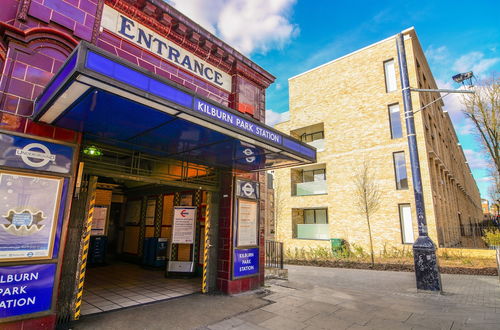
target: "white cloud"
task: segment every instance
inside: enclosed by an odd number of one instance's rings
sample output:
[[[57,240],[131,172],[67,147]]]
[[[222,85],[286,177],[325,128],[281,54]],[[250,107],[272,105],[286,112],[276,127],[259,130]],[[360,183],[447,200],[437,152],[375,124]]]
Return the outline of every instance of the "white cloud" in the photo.
[[[282,122],[287,121],[290,119],[290,112],[288,111],[280,113],[272,110],[266,110],[266,124],[270,126],[273,126],[277,124]]]
[[[464,72],[473,71],[476,76],[480,76],[485,73],[487,73],[488,69],[500,61],[500,57],[492,58],[485,58],[485,56],[482,52],[477,51],[471,52],[462,56],[455,61],[453,65],[453,69],[458,72]]]
[[[214,33],[234,47],[248,55],[254,52],[264,53],[273,48],[281,48],[293,37],[299,33],[299,28],[290,22],[288,17],[296,0],[254,0],[250,1],[242,0],[167,0],[167,2],[210,31]]]
[[[426,58],[430,61],[437,62],[442,62],[446,60],[449,56],[449,52],[446,46],[442,46],[437,48],[431,45],[425,52],[425,54]]]
[[[465,149],[463,150],[470,168],[473,170],[485,169],[488,168],[489,164],[487,160],[485,158],[485,154],[471,149]]]
[[[494,178],[491,176],[485,176],[487,177],[482,177],[478,179],[476,179],[476,181],[481,182],[492,183],[494,182]]]

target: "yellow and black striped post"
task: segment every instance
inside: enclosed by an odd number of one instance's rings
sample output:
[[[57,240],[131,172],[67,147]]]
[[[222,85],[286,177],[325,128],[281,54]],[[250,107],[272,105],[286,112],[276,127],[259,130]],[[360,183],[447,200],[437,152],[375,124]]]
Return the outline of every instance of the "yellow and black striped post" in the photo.
[[[79,319],[81,312],[81,308],[86,268],[91,232],[94,209],[96,197],[97,178],[96,176],[92,176],[89,181],[88,196],[88,200],[87,215],[83,226],[82,237],[81,261],[79,274],[78,279],[77,293],[75,303],[75,308],[74,319],[77,320]]]
[[[210,229],[210,213],[211,197],[211,193],[207,192],[206,208],[205,212],[205,216],[204,239],[204,253],[203,268],[202,289],[202,293],[208,293],[208,282],[207,278],[208,264],[209,255],[210,241],[209,237],[210,237],[209,233]]]

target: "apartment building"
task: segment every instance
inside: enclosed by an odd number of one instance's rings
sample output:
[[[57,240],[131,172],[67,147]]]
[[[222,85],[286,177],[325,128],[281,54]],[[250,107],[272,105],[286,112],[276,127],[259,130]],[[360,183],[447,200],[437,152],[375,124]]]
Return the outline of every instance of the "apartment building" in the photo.
[[[371,217],[371,226],[375,249],[410,246],[418,235],[412,180],[395,35],[289,79],[290,105],[290,120],[277,125],[276,129],[287,133],[317,148],[318,158],[317,164],[275,170],[276,239],[285,242],[285,249],[328,247],[330,238],[342,238],[351,245],[369,246],[367,220],[356,205],[355,178],[366,164],[380,192],[380,207]],[[465,231],[460,229],[483,220],[480,195],[448,114],[443,109],[444,104],[437,92],[412,92],[413,110],[427,106],[415,114],[415,121],[426,214],[430,237],[440,247],[466,246]],[[414,28],[403,31],[411,87],[427,89],[437,88]]]

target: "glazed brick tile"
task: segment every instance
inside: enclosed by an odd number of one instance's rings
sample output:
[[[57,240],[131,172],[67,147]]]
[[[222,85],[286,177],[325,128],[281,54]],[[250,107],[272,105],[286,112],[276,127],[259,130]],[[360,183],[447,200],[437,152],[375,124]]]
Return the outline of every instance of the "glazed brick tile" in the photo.
[[[53,73],[42,70],[31,66],[29,66],[27,70],[26,79],[26,81],[36,84],[45,86],[49,82],[53,75]]]
[[[73,131],[68,129],[57,127],[56,126],[55,131],[54,138],[58,140],[69,142],[75,142],[76,140],[77,135],[76,132]]]
[[[12,131],[20,132],[24,132],[25,130],[26,123],[27,119],[19,116],[13,115],[6,113],[1,113],[0,111],[0,128]]]
[[[5,95],[5,96],[1,105],[2,110],[9,112],[14,113],[18,110],[17,109],[19,102],[19,97],[11,95]],[[1,93],[0,96],[2,96]]]
[[[141,54],[141,58],[146,61],[156,66],[157,67],[161,67],[161,65],[162,61],[158,58],[152,55],[145,51],[142,51]]]
[[[29,120],[26,127],[26,133],[29,134],[38,135],[36,136],[44,137],[53,138],[54,134],[54,129],[55,127],[39,123],[36,123],[30,120]]]
[[[88,13],[95,14],[97,10],[97,6],[96,3],[88,0],[80,0],[79,7],[82,10]]]
[[[141,49],[127,42],[122,41],[121,45],[121,49],[135,56],[140,57],[141,57]]]
[[[182,85],[184,84],[184,80],[183,80],[177,76],[172,75],[171,78],[171,80],[177,83]]]
[[[54,73],[58,72],[61,67],[63,64],[63,62],[55,60],[54,63],[52,73]]]
[[[23,63],[15,62],[12,71],[12,77],[14,77],[23,80],[25,79],[26,69],[27,71],[27,65]]]
[[[118,56],[122,57],[122,58],[127,60],[137,65],[137,57],[134,56],[129,53],[126,52],[121,49],[117,48],[116,51]]]
[[[79,7],[79,4],[80,0],[62,0],[63,1],[68,3],[76,7]],[[58,0],[60,1],[62,1],[60,0]]]
[[[79,23],[76,23],[76,26],[74,34],[78,37],[82,39],[87,41],[91,41],[92,37],[92,29]]]
[[[42,69],[46,71],[51,71],[53,64],[53,59],[49,57],[42,54],[38,53],[35,55],[31,55],[19,52],[17,54],[17,60],[26,64]]]
[[[14,78],[11,78],[6,91],[14,95],[26,98],[31,98],[33,89],[33,84],[25,81]]]
[[[155,72],[155,66],[139,58],[138,61],[138,65],[143,68],[151,72]]]
[[[92,29],[95,23],[95,16],[94,16],[87,14],[85,20],[84,25],[87,27]]]
[[[168,79],[171,79],[171,74],[166,71],[161,69],[157,67],[156,66],[155,71],[156,74]]]
[[[105,31],[103,31],[99,36],[98,40],[101,40],[116,47],[120,47],[121,45],[121,40],[113,35]]]
[[[117,50],[114,46],[107,43],[101,40],[98,40],[97,42],[97,46],[98,46],[104,50],[109,52],[115,55],[119,55],[117,54]]]
[[[24,116],[31,116],[33,113],[33,101],[21,98],[20,100],[19,98],[19,103],[18,107],[17,112],[16,114]]]
[[[61,14],[67,17],[71,17],[74,20],[78,22],[83,24],[85,17],[85,13],[81,10],[74,6],[64,1],[60,0],[45,0],[44,4],[48,7],[52,9],[56,12]],[[52,17],[54,20],[54,15]]]
[[[41,20],[49,24],[52,11],[48,8],[36,2],[32,1],[28,12],[29,15]]]
[[[41,94],[44,89],[44,87],[43,86],[39,86],[35,85],[33,91],[33,93],[31,99],[34,100]]]
[[[56,11],[53,11],[52,14],[51,20],[73,31],[74,31],[76,22],[70,18],[66,17],[68,16],[63,15]]]

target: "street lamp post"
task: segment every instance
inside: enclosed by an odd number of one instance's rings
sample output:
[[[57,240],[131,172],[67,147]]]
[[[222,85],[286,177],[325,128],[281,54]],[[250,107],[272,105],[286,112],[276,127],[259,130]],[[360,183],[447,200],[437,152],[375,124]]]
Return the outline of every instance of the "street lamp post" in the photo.
[[[413,249],[417,290],[434,291],[442,291],[441,277],[440,275],[436,253],[436,247],[428,235],[427,223],[426,220],[420,168],[413,112],[406,57],[403,34],[399,33],[396,38],[399,66],[402,88],[404,110],[408,141],[414,194],[419,236],[413,245]]]
[[[475,93],[471,90],[429,89],[410,88],[403,34],[399,33],[396,38],[396,42],[402,89],[404,110],[408,141],[414,193],[419,236],[413,245],[413,249],[417,290],[428,291],[442,291],[442,286],[436,253],[436,247],[428,235],[422,184],[418,151],[414,120],[414,114],[422,110],[451,93]],[[411,97],[411,91],[416,92],[437,92],[446,94],[413,112]],[[456,74],[453,78],[457,83],[462,83],[473,78],[473,72]]]

